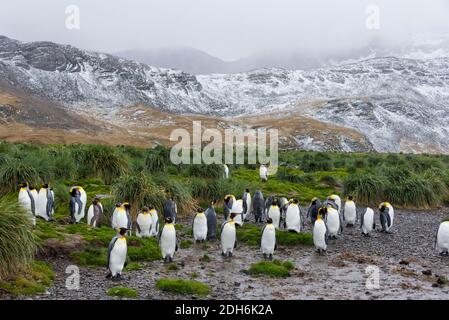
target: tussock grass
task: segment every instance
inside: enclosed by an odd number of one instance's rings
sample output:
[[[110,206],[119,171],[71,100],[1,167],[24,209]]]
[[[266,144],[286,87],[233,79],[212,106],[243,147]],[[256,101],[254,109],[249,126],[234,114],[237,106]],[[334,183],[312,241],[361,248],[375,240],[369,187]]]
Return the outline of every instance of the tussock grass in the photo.
[[[171,279],[167,278],[168,279],[162,279],[158,280],[156,284],[156,288],[166,292],[183,295],[191,295],[206,296],[210,294],[211,290],[208,285],[198,281],[194,280],[175,279]]]
[[[248,274],[258,276],[265,275],[269,277],[276,278],[285,278],[290,276],[290,272],[294,267],[293,263],[289,261],[282,262],[278,260],[271,261],[262,261],[251,265],[247,272]]]
[[[122,286],[117,286],[119,287],[114,287],[107,290],[106,294],[109,296],[118,297],[133,298],[137,298],[139,295],[137,291],[131,288],[124,287]]]

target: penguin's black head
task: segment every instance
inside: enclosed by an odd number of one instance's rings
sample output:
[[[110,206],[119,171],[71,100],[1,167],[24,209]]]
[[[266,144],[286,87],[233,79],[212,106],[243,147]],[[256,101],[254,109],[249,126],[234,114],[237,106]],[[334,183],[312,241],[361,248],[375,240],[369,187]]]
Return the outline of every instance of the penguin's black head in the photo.
[[[200,213],[204,212],[205,211],[204,208],[200,207],[198,209],[197,207],[197,212]]]
[[[267,219],[267,224],[272,224],[273,222],[274,221],[270,218]]]
[[[153,210],[156,208],[152,205],[149,205],[148,208],[149,210]]]
[[[386,207],[387,206],[383,205],[379,208],[380,212],[385,212],[386,208]]]
[[[249,193],[251,191],[247,188],[246,187],[245,192]]]
[[[278,200],[275,198],[273,198],[272,203],[273,206],[278,206]]]
[[[129,202],[125,202],[124,204],[123,202],[123,206],[127,209],[130,209],[130,205]]]
[[[326,207],[322,207],[318,210],[318,214],[322,215],[324,217],[327,213],[327,209]]]
[[[49,189],[49,185],[50,184],[47,183],[43,184],[43,188],[47,189],[48,187]]]
[[[349,195],[348,198],[348,200],[352,201],[353,200],[353,196],[351,195]]]
[[[149,208],[145,206],[145,207],[142,208],[142,212],[148,212],[149,210]]]
[[[25,182],[22,183],[21,184],[20,182],[19,187],[24,188],[28,187],[28,184]]]
[[[233,219],[234,219],[236,215],[237,214],[233,212],[230,214],[230,218]]]
[[[292,201],[292,203],[297,204],[299,203],[299,200],[296,198],[295,197]]]
[[[124,235],[126,234],[127,230],[127,228],[120,228],[119,230],[119,234],[123,236]]]
[[[98,204],[100,202],[100,198],[96,197],[95,197],[93,201],[94,204]]]
[[[212,200],[210,203],[211,206],[214,206],[216,202],[215,200]]]
[[[171,217],[167,217],[166,219],[165,217],[165,223],[169,224],[173,223],[173,219]]]
[[[122,207],[123,204],[121,202],[117,202],[115,206],[116,206],[116,208]]]
[[[31,190],[35,190],[35,187],[34,186],[30,186],[29,189]]]

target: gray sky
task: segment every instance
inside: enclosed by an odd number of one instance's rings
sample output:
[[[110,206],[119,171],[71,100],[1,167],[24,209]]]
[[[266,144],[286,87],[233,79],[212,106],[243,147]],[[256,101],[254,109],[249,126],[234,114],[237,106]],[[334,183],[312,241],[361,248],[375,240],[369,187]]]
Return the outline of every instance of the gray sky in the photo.
[[[286,52],[305,49],[313,51],[331,50],[337,53],[343,49],[362,47],[375,40],[390,44],[395,44],[417,34],[431,35],[435,33],[449,33],[449,1],[443,0],[232,0],[128,0],[124,1],[104,0],[16,0],[2,1],[0,15],[0,34],[25,41],[46,40],[69,44],[86,49],[109,52],[138,48],[179,47],[194,47],[226,60],[231,60],[267,51]],[[65,26],[65,7],[72,3],[80,8],[80,30],[68,30]],[[369,30],[364,23],[369,15],[365,12],[368,5],[377,5],[380,10],[380,30]]]

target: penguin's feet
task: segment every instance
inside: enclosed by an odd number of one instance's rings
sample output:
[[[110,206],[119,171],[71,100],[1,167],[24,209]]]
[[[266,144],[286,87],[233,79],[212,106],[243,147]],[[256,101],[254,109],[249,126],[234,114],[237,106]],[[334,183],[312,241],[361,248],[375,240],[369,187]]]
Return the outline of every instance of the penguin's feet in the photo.
[[[222,251],[222,255],[221,253],[222,256],[226,256],[226,253]]]
[[[119,280],[118,275],[114,276],[112,276],[111,280],[114,282],[120,281],[120,278]]]
[[[164,263],[169,263],[169,258],[167,255],[164,259]]]
[[[270,254],[268,259],[271,261],[272,259],[273,261],[273,256],[274,255]]]
[[[168,259],[170,263],[173,262],[173,259],[170,255],[169,259]]]
[[[265,253],[263,253],[263,258],[266,259],[267,259],[267,254]]]
[[[231,258],[233,254],[232,252],[229,252],[228,255],[229,258]]]

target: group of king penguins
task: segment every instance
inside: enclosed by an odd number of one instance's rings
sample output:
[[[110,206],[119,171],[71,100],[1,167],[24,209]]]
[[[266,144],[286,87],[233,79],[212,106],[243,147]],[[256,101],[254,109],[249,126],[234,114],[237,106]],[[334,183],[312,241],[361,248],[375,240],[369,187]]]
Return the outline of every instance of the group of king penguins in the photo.
[[[318,198],[312,199],[305,218],[297,198],[289,199],[282,197],[270,195],[266,200],[259,189],[252,197],[249,189],[245,189],[242,198],[238,199],[232,194],[226,195],[223,200],[224,221],[221,226],[220,239],[222,257],[231,257],[237,245],[237,228],[249,220],[250,214],[255,223],[263,224],[261,240],[261,251],[264,258],[271,260],[276,249],[276,230],[282,230],[299,233],[304,229],[307,218],[312,225],[313,242],[318,254],[326,253],[329,239],[336,239],[339,234],[343,232],[343,226],[354,227],[359,219],[362,234],[367,237],[376,229],[376,215],[374,210],[368,206],[359,216],[353,197],[349,196],[343,205],[339,195],[329,195],[322,204]],[[159,246],[164,262],[172,262],[178,246],[175,224],[177,215],[177,205],[172,197],[164,203],[163,212],[164,224],[160,231],[158,213],[154,206],[143,207],[138,214],[135,222],[135,235],[141,238],[158,237]],[[120,281],[122,272],[127,262],[127,244],[126,237],[131,235],[133,225],[130,211],[132,206],[127,202],[116,204],[111,221],[111,227],[118,232],[109,243],[107,260],[108,278]],[[34,225],[37,216],[52,222],[55,206],[55,199],[53,189],[45,183],[39,191],[25,183],[21,183],[19,194],[19,203],[31,216]],[[216,240],[217,216],[215,209],[216,201],[211,201],[207,209],[197,208],[193,217],[192,232],[195,242]],[[79,186],[72,186],[70,190],[70,218],[72,223],[79,223],[85,216],[87,197],[85,190]],[[382,232],[390,233],[393,226],[394,210],[390,203],[382,202],[377,209]],[[449,221],[445,221],[440,224],[436,238],[435,247],[441,255],[449,256]],[[100,227],[103,219],[103,207],[99,198],[95,197],[88,210],[87,223],[93,227]]]

